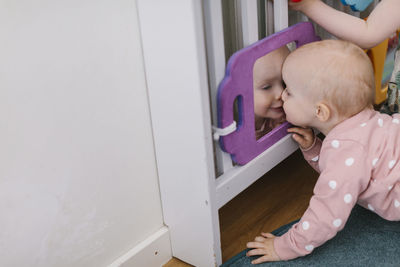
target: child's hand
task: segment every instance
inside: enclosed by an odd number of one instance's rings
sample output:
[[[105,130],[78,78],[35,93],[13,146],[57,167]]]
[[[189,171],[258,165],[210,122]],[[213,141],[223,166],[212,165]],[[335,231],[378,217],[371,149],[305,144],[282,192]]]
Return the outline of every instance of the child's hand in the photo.
[[[272,261],[279,261],[280,259],[276,253],[274,247],[274,240],[275,236],[269,233],[261,233],[262,236],[257,236],[253,242],[249,242],[247,243],[247,247],[251,249],[246,254],[246,256],[249,256],[262,255],[262,256],[256,259],[251,262],[253,264],[258,264],[263,262]]]
[[[293,133],[292,136],[292,137],[299,145],[303,150],[306,150],[310,148],[314,143],[315,136],[313,130],[310,128],[292,127],[287,130],[288,132]]]
[[[295,1],[289,0],[288,3],[289,7],[294,10],[301,11],[302,11],[314,2],[318,0],[307,0]]]

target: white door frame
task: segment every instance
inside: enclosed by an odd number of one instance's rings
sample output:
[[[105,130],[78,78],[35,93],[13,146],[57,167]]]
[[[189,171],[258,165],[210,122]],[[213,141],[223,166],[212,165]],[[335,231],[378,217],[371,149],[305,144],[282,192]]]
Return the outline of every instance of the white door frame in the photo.
[[[218,216],[215,197],[215,174],[214,170],[209,92],[203,23],[202,2],[194,0],[137,0],[145,66],[159,178],[164,220],[170,230],[172,251],[173,255],[193,265],[208,267],[221,264],[220,239]]]

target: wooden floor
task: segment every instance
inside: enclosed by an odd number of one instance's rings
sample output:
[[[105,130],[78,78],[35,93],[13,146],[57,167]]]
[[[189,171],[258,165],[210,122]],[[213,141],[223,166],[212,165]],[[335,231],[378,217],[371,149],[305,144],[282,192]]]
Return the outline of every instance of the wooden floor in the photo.
[[[219,213],[220,221],[221,239],[222,257],[224,262],[246,248],[246,243],[252,240],[263,231],[269,232],[281,226],[301,217],[308,205],[318,174],[305,162],[300,151],[296,151],[248,188],[220,209]],[[174,258],[167,263],[164,267],[183,267],[192,266]]]

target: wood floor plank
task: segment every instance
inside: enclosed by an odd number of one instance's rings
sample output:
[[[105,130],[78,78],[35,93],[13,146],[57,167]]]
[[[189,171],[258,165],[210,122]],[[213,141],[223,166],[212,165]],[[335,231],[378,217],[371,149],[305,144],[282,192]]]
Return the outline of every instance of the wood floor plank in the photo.
[[[172,258],[171,260],[166,263],[166,264],[162,266],[165,267],[193,267],[193,265],[188,264],[176,258]]]
[[[246,248],[246,243],[253,240],[258,235],[262,232],[269,232],[281,226],[301,217],[308,205],[318,174],[305,162],[300,151],[297,151],[282,162],[219,210],[220,219],[221,237],[222,256],[224,262]]]

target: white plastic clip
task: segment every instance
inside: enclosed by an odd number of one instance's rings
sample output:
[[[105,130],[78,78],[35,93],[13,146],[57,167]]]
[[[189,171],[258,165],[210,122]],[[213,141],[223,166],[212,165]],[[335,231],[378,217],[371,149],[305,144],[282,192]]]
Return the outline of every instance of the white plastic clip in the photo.
[[[232,124],[224,128],[218,128],[214,126],[212,127],[214,132],[213,136],[215,141],[219,140],[220,136],[224,136],[228,135],[232,133],[236,130],[236,121],[233,121]]]

